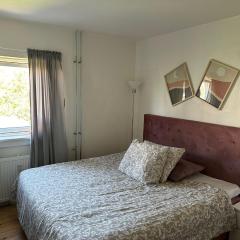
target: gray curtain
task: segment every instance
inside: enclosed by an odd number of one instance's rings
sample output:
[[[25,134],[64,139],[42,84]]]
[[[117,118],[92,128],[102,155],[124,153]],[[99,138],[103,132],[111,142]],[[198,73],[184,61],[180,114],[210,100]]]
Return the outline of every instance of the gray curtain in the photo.
[[[57,52],[28,49],[28,62],[29,66],[30,88],[31,116],[31,126],[32,130],[31,137],[31,167],[36,167],[61,162],[67,161],[67,149],[64,119],[63,112],[63,78],[61,60],[61,53]]]

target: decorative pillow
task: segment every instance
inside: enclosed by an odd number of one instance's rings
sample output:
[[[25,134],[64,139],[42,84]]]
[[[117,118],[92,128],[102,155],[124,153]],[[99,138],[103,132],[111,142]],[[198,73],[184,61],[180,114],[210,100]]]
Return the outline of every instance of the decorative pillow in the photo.
[[[170,147],[169,148],[167,159],[163,170],[163,173],[160,179],[160,182],[165,182],[172,171],[175,167],[178,162],[181,158],[185,151],[185,149],[184,148]]]
[[[201,165],[195,164],[197,163],[190,162],[186,160],[181,159],[177,164],[176,166],[171,173],[168,178],[169,180],[174,181],[174,182],[179,181],[194,174],[198,173],[205,169],[205,167]]]
[[[181,158],[185,151],[185,149],[183,148],[172,147],[168,147],[168,153],[166,161],[164,165],[164,167],[162,175],[160,179],[161,184],[162,183],[166,181],[171,172],[175,167],[177,163]],[[161,147],[167,147],[159,144],[156,144],[152,142],[146,140],[144,141],[146,144],[153,145],[157,145]]]
[[[160,146],[156,144],[152,145],[144,143],[140,143],[138,140],[134,140],[131,144],[124,156],[120,164],[119,170],[131,177],[146,184],[153,183],[158,183],[163,171],[164,166],[167,158],[168,152],[168,147]]]

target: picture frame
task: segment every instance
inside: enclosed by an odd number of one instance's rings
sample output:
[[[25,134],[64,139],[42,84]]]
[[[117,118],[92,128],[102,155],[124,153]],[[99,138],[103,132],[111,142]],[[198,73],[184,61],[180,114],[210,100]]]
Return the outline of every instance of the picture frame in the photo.
[[[186,61],[180,65],[165,75],[165,80],[170,99],[173,106],[175,106],[195,96],[193,87],[190,75]]]
[[[208,64],[206,69],[204,73],[196,94],[197,97],[206,102],[212,106],[220,110],[222,109],[239,75],[239,69],[238,69],[227,64],[226,64],[214,59],[211,59]]]

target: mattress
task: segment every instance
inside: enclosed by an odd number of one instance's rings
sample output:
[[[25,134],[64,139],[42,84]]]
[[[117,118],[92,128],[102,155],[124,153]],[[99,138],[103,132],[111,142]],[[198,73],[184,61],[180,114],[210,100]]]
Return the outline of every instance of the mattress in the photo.
[[[196,181],[202,183],[206,183],[210,185],[221,189],[227,193],[230,199],[232,199],[240,195],[240,187],[236,184],[235,184],[218,179],[211,177],[201,173],[198,173],[188,178],[189,180]]]
[[[236,216],[227,194],[220,189],[206,184],[187,180],[176,183],[167,183],[156,185],[144,185],[130,178],[117,169],[124,154],[122,153],[107,156],[72,162],[57,164],[26,170],[20,174],[17,192],[17,203],[19,220],[28,238],[32,240],[87,240],[91,239],[104,240],[154,239],[169,240],[207,240],[233,229],[236,225]]]

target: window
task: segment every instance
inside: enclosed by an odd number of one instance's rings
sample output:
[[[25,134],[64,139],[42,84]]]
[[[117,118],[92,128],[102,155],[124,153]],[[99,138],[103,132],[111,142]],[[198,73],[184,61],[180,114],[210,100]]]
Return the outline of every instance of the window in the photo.
[[[3,140],[15,139],[24,138],[29,138],[30,134],[30,111],[29,88],[29,80],[27,60],[26,58],[18,58],[14,57],[0,56],[0,141]]]

